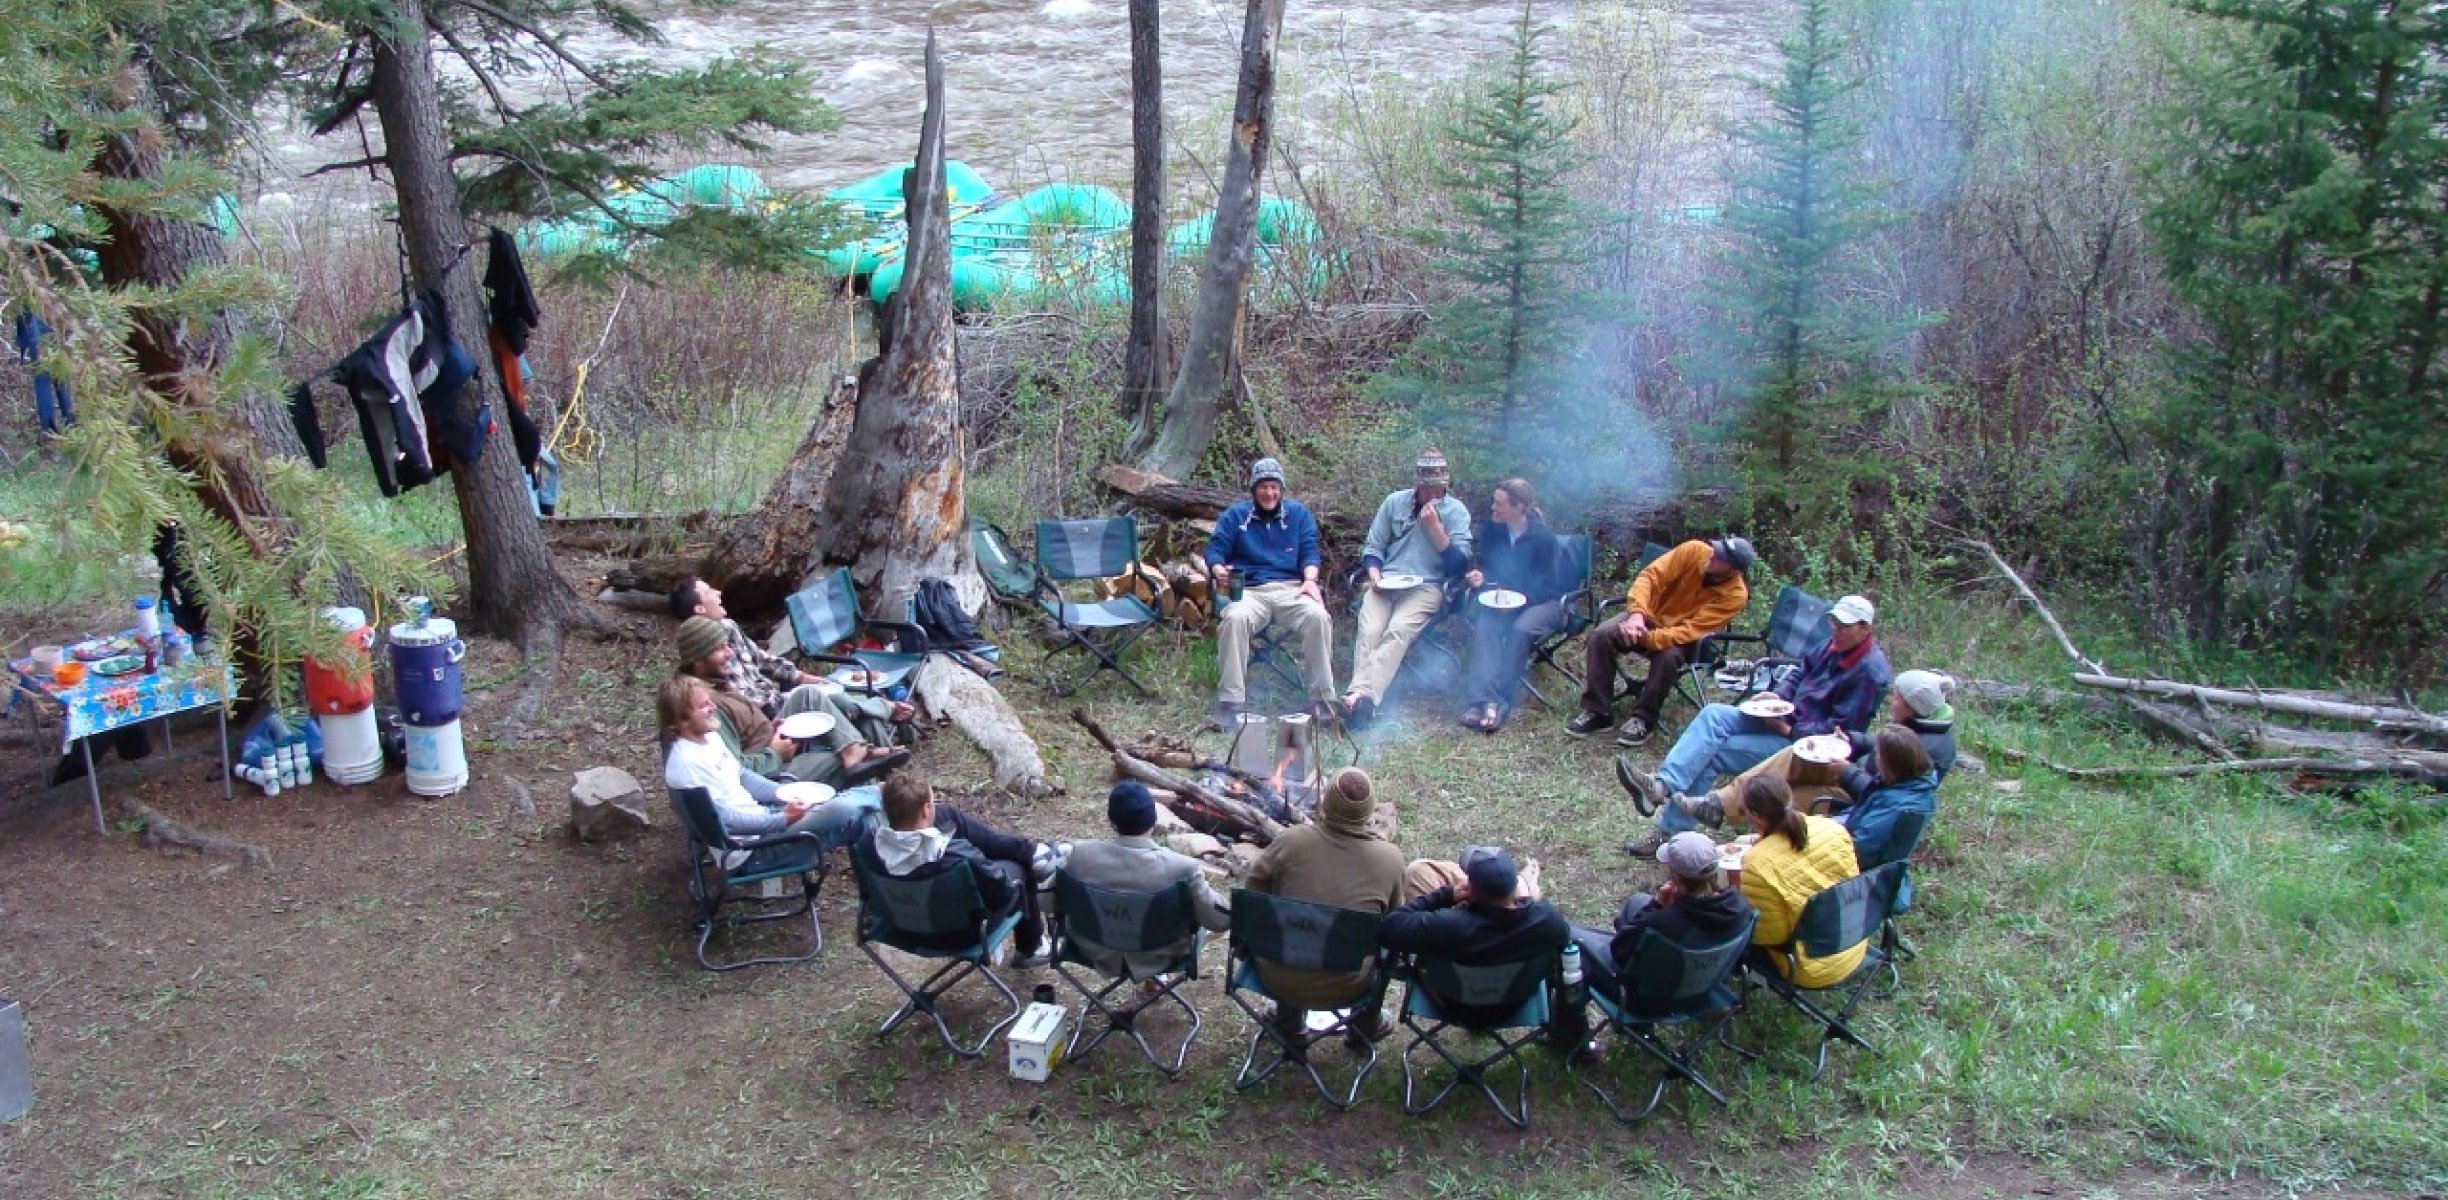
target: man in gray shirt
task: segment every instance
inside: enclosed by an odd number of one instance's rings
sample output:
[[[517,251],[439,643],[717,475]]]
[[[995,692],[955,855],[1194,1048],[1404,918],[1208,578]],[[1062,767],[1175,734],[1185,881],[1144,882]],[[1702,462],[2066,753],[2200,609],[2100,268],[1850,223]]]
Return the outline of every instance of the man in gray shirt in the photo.
[[[1369,589],[1359,611],[1350,688],[1341,700],[1346,719],[1356,728],[1365,728],[1372,720],[1408,649],[1444,605],[1444,581],[1469,571],[1472,539],[1468,508],[1450,495],[1451,476],[1443,453],[1433,448],[1422,451],[1415,464],[1415,486],[1388,495],[1375,514],[1363,550],[1363,564]],[[1387,587],[1389,578],[1409,586]]]
[[[1221,932],[1229,927],[1228,903],[1214,891],[1197,860],[1157,845],[1151,835],[1157,820],[1155,800],[1146,788],[1133,780],[1117,784],[1109,795],[1108,818],[1117,836],[1111,840],[1080,842],[1072,848],[1066,868],[1084,884],[1113,892],[1154,893],[1185,879],[1192,881],[1193,917],[1201,928]],[[1160,950],[1121,955],[1082,943],[1078,948],[1102,971],[1111,976],[1124,975],[1125,958],[1132,978],[1151,978],[1167,968],[1190,948],[1187,941]]]

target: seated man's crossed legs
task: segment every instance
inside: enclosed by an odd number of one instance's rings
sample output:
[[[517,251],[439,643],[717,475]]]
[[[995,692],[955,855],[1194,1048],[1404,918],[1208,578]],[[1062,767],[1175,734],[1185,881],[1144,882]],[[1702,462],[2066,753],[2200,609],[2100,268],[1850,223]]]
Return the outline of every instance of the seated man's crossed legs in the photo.
[[[1624,848],[1635,857],[1653,856],[1669,836],[1701,825],[1694,811],[1705,813],[1705,806],[1699,802],[1677,803],[1721,777],[1749,771],[1789,747],[1793,740],[1763,720],[1745,715],[1728,704],[1709,704],[1687,726],[1655,774],[1638,770],[1627,756],[1618,756],[1618,778],[1643,810],[1657,813],[1657,826],[1647,834]]]

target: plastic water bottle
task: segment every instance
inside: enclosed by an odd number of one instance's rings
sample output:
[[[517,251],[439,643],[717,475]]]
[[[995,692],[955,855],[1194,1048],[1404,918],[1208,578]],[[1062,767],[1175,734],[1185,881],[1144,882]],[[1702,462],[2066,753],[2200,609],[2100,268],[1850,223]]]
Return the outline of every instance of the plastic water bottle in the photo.
[[[309,747],[301,741],[295,748],[297,785],[301,787],[312,784],[314,780],[313,766]]]
[[[265,753],[260,760],[260,769],[264,777],[262,785],[267,796],[279,796],[282,786],[280,773],[276,753]]]
[[[149,595],[135,597],[136,631],[139,639],[151,643],[158,640],[161,634],[156,599]]]
[[[1577,943],[1568,942],[1562,951],[1561,964],[1561,972],[1562,982],[1568,987],[1576,987],[1584,982],[1583,966],[1580,948]]]

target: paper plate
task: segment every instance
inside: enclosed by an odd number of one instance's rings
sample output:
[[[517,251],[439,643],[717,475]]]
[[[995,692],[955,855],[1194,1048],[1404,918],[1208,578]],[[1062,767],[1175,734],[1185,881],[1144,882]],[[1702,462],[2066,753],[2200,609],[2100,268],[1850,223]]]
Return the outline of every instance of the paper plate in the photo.
[[[1478,603],[1491,609],[1508,610],[1522,608],[1526,603],[1526,595],[1520,592],[1498,588],[1487,588],[1478,593]]]
[[[1720,869],[1731,872],[1741,871],[1748,847],[1735,844],[1728,844],[1720,847]]]
[[[127,655],[135,652],[138,648],[133,640],[122,635],[104,638],[93,638],[69,648],[68,654],[76,660],[91,663]]]
[[[777,727],[777,732],[795,742],[806,742],[822,737],[833,729],[836,719],[828,712],[802,712],[784,718]]]
[[[777,796],[786,803],[801,803],[812,807],[826,803],[834,797],[835,789],[828,785],[815,782],[790,782],[779,785],[776,790]]]
[[[873,686],[881,679],[874,671],[860,667],[844,667],[833,672],[829,678],[838,685],[848,688],[864,689]]]
[[[1773,693],[1763,693],[1745,700],[1738,707],[1738,711],[1750,716],[1766,719],[1777,719],[1789,716],[1795,711],[1792,703]]]
[[[1848,762],[1851,755],[1850,740],[1839,734],[1822,734],[1798,740],[1793,747],[1795,757],[1805,762],[1823,765],[1834,765]]]
[[[123,676],[144,670],[144,658],[134,655],[119,655],[90,663],[90,669],[94,674],[107,677]]]
[[[1381,576],[1375,587],[1381,591],[1405,591],[1417,588],[1425,582],[1422,576],[1406,573],[1386,573]]]

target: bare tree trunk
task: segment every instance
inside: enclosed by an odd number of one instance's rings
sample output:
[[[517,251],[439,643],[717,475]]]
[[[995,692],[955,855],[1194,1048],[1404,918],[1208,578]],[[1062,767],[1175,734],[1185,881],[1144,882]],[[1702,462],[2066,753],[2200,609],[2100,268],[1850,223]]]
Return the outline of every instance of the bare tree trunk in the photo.
[[[1127,455],[1136,457],[1154,446],[1158,430],[1158,415],[1168,385],[1170,348],[1163,312],[1166,184],[1158,0],[1128,0],[1131,32],[1133,172],[1130,278],[1131,304],[1122,396],[1124,410],[1132,414],[1132,433]]]
[[[926,106],[918,151],[903,188],[908,229],[905,282],[888,301],[879,326],[880,354],[859,371],[856,409],[847,446],[827,485],[824,538],[815,548],[825,561],[849,563],[873,604],[868,611],[893,612],[926,576],[950,580],[972,613],[985,604],[986,590],[969,548],[964,490],[964,443],[949,272],[949,223],[944,158],[944,91],[940,57],[930,28],[925,60]]]
[[[850,437],[857,406],[856,379],[843,377],[783,471],[758,505],[728,525],[698,572],[725,592],[725,606],[737,614],[756,616],[772,612],[822,564],[809,556],[809,548],[822,544],[829,522],[826,506],[829,487]]]
[[[441,291],[454,338],[479,366],[459,401],[460,416],[471,420],[487,394],[501,394],[485,341],[485,326],[478,294],[478,265],[461,259],[470,239],[450,161],[440,95],[432,64],[425,0],[395,0],[393,20],[374,25],[373,96],[397,193],[401,227],[416,284]],[[475,462],[454,461],[451,474],[465,535],[468,590],[462,601],[469,628],[517,640],[530,661],[556,657],[560,631],[569,624],[600,624],[555,570],[521,472],[507,440],[487,437],[487,451]],[[546,670],[531,693],[539,700],[551,674]]]
[[[1233,118],[1211,240],[1194,307],[1181,368],[1166,399],[1163,425],[1154,445],[1137,460],[1141,468],[1176,478],[1189,478],[1213,441],[1218,417],[1237,379],[1255,237],[1259,182],[1268,149],[1276,50],[1286,0],[1248,0]]]

